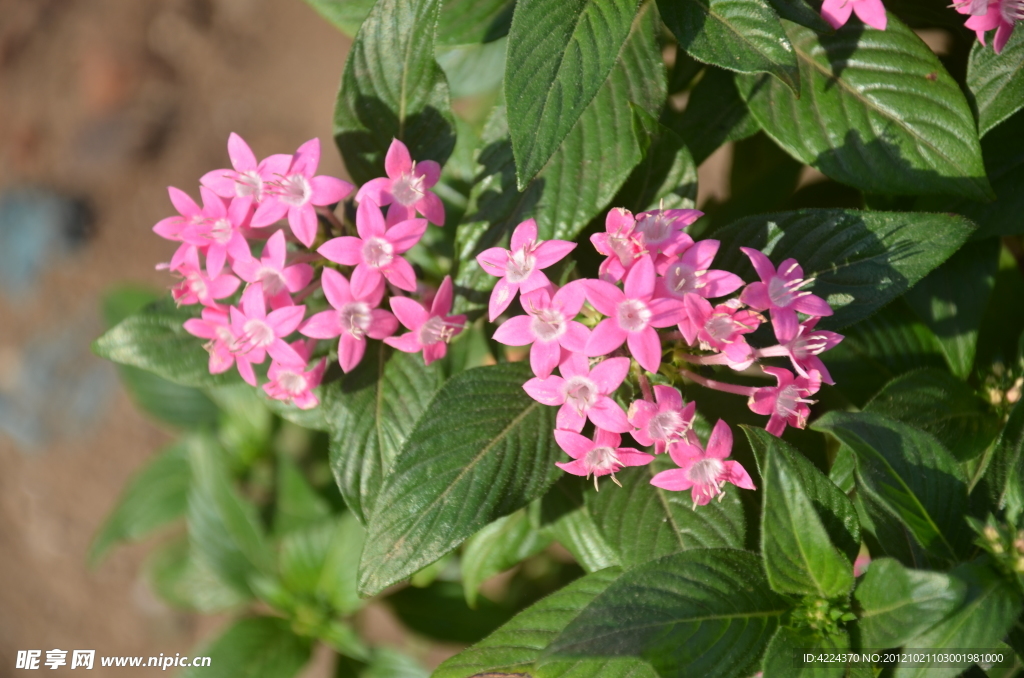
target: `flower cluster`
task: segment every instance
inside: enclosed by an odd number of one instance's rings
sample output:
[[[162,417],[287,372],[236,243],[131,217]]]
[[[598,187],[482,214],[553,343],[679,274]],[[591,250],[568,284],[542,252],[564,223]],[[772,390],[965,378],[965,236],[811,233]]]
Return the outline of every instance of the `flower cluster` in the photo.
[[[181,278],[171,291],[178,305],[202,304],[201,316],[185,322],[187,332],[207,340],[210,373],[221,373],[235,367],[244,380],[255,387],[260,381],[253,366],[270,362],[262,388],[268,396],[308,410],[319,403],[312,390],[320,383],[327,364],[326,358],[315,359],[319,340],[338,339],[338,361],[343,372],[354,370],[365,353],[367,338],[381,339],[401,351],[422,353],[427,364],[445,355],[447,341],[461,330],[465,317],[451,316],[452,282],[446,277],[428,306],[400,293],[417,291],[414,268],[401,255],[418,243],[429,223],[444,225],[444,207],[431,189],[438,180],[441,167],[434,161],[414,162],[403,143],[394,140],[385,159],[386,176],[366,183],[357,194],[356,235],[345,235],[345,227],[327,207],[348,197],[355,187],[339,178],[315,175],[320,157],[319,141],[313,138],[291,155],[272,155],[260,162],[239,135],[231,134],[227,145],[232,168],[215,170],[201,177],[202,207],[184,192],[170,187],[170,198],[179,215],[161,220],[153,229],[161,237],[181,243],[168,264],[159,265]],[[308,316],[304,300],[321,289],[329,309]],[[319,239],[321,218],[330,237]],[[227,303],[245,283],[237,304]],[[411,331],[395,337],[400,323]],[[387,294],[390,310],[380,308]],[[286,219],[289,231],[277,226]]]

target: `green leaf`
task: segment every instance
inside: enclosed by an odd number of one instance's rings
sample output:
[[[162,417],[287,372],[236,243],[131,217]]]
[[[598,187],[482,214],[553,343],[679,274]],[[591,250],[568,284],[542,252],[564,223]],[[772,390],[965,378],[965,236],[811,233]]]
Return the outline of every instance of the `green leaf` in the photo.
[[[902,521],[920,544],[934,555],[954,561],[969,548],[970,537],[963,517],[967,511],[967,489],[962,470],[954,457],[932,435],[882,416],[868,412],[852,413],[833,411],[818,419],[812,426],[815,430],[829,431],[857,454],[857,491],[868,493]]]
[[[330,601],[332,608],[344,615],[349,615],[361,608],[365,602],[357,593],[357,574],[359,558],[365,538],[365,529],[349,511],[338,518],[336,527],[317,588],[318,594]]]
[[[683,139],[693,155],[693,160],[698,166],[725,142],[743,139],[755,134],[760,128],[757,122],[750,114],[745,103],[737,90],[733,73],[709,66],[691,93],[686,107],[681,115],[672,115],[671,126]]]
[[[533,664],[553,639],[592,601],[609,587],[622,572],[621,568],[613,567],[589,574],[529,607],[485,639],[442,663],[434,673],[432,678],[465,678],[490,673],[522,673],[530,670]]]
[[[870,192],[886,194],[956,194],[980,200],[990,199],[993,193],[986,177],[973,116],[961,90],[936,57],[914,32],[890,14],[886,31],[874,30],[852,21],[832,35],[821,35],[795,24],[783,22],[798,56],[803,94],[798,100],[787,87],[764,77],[738,77],[739,90],[761,127],[796,159],[813,166],[833,179]]]
[[[639,0],[519,0],[516,5],[509,37],[509,47],[505,76],[505,94],[509,112],[509,128],[516,164],[518,188],[521,192],[549,161],[565,140],[599,90],[610,80],[617,61],[632,31]]]
[[[551,527],[553,537],[570,552],[583,569],[590,573],[621,564],[619,555],[605,540],[586,508],[579,508],[560,517]]]
[[[634,106],[633,110],[635,134],[643,150],[644,158],[633,170],[612,202],[616,206],[621,206],[635,213],[657,208],[672,209],[691,209],[695,207],[697,188],[697,178],[696,165],[682,139],[672,130],[662,125],[646,111]]]
[[[441,368],[439,364],[424,366],[422,356],[393,351],[381,342],[371,342],[359,366],[339,381],[333,383],[328,420],[331,426],[330,456],[332,470],[347,505],[363,523],[368,521],[386,475],[413,428],[442,382]]]
[[[623,488],[609,488],[604,492],[586,492],[586,507],[605,540],[618,555],[617,560],[625,567],[630,568],[656,558],[688,549],[721,547],[743,548],[745,535],[745,519],[738,491],[725,493],[723,500],[694,508],[690,492],[671,492],[650,485],[653,474],[676,466],[664,455],[660,455],[649,466],[623,470],[617,474]]]
[[[434,35],[441,0],[378,0],[361,26],[347,60],[334,113],[334,135],[348,171],[359,185],[384,174],[383,159],[393,139],[404,141],[414,160],[434,160],[443,165],[454,148],[455,138],[448,86],[443,71],[434,59]]]
[[[770,590],[759,557],[744,551],[728,549],[696,549],[673,554],[644,564],[626,572],[585,608],[547,648],[544,659],[621,656],[638,657],[648,660],[663,678],[699,675],[730,677],[748,675],[789,607],[785,600]]]
[[[540,502],[534,502],[528,507],[492,522],[467,540],[462,553],[461,564],[462,581],[466,600],[470,607],[475,607],[480,584],[493,576],[511,568],[523,560],[544,550],[552,541],[550,534],[543,534],[538,530]]]
[[[488,43],[499,39],[507,35],[511,24],[515,0],[444,0],[437,28],[437,44],[442,45],[460,45],[474,43]]]
[[[683,48],[697,60],[741,73],[770,73],[795,93],[800,93],[802,75],[798,70],[796,56],[776,13],[765,0],[659,0],[658,5],[663,20]]]
[[[860,635],[860,645],[864,648],[887,648],[902,647],[911,639],[939,622],[961,605],[967,588],[961,580],[943,573],[906,568],[897,561],[890,558],[874,559],[854,593],[859,609],[857,625]]]
[[[330,508],[326,501],[316,493],[291,459],[282,451],[278,456],[277,497],[274,515],[274,531],[278,534],[284,534],[290,531],[303,528],[319,522],[330,515]]]
[[[366,601],[359,598],[356,589],[356,573],[360,551],[364,541],[364,529],[349,511],[341,515],[290,533],[281,540],[278,561],[281,581],[289,592],[303,596],[329,608],[340,615],[350,615],[362,607]]]
[[[1014,522],[1024,513],[1024,401],[1019,401],[1014,407],[996,445],[992,458],[984,479],[991,495],[995,506],[1006,511],[1007,519]]]
[[[369,663],[358,662],[346,657],[338,657],[334,677],[339,678],[429,678],[431,674],[412,658],[396,650],[384,646],[373,648]]]
[[[807,652],[830,654],[850,652],[850,640],[846,631],[840,631],[837,635],[822,637],[806,628],[796,629],[784,627],[778,630],[767,647],[763,661],[763,678],[827,678],[859,675],[854,668],[849,668],[842,663],[817,663],[797,664],[797,657]],[[873,675],[868,668],[866,676]]]
[[[949,257],[971,234],[974,225],[961,217],[944,214],[865,212],[855,210],[807,209],[798,211],[748,217],[713,232],[713,236],[722,242],[721,254],[715,265],[740,274],[746,279],[756,279],[748,259],[738,248],[744,246],[762,250],[777,265],[786,258],[793,257],[802,265],[806,277],[817,281],[809,289],[829,302],[836,314],[821,321],[820,327],[837,329],[864,319],[903,293]]]
[[[212,401],[199,389],[175,383],[142,369],[120,364],[118,371],[122,382],[139,408],[156,419],[178,428],[189,429],[199,429],[213,426],[218,420],[218,411]]]
[[[908,567],[930,569],[939,569],[948,567],[948,561],[930,555],[916,540],[912,532],[900,518],[890,510],[886,504],[868,492],[855,492],[853,498],[862,528],[862,533],[870,551],[877,555],[885,555],[896,559]]]
[[[960,461],[976,457],[986,449],[998,434],[1000,423],[985,401],[978,397],[970,387],[941,370],[924,369],[906,374],[892,381],[868,403],[864,410],[891,418],[932,434]]]
[[[191,476],[186,446],[180,443],[164,449],[131,478],[123,490],[113,510],[98,531],[90,546],[88,558],[91,566],[96,566],[113,545],[121,541],[135,541],[141,539],[156,529],[184,515],[186,508]]]
[[[361,24],[365,20],[376,0],[305,0],[311,7],[326,20],[350,37],[354,37],[357,33]]]
[[[1000,54],[996,54],[992,48],[976,42],[971,50],[967,70],[967,82],[978,116],[978,133],[982,136],[1024,107],[1024,33],[1015,31]]]
[[[439,392],[413,430],[381,490],[377,501],[388,510],[371,514],[367,539],[360,563],[359,591],[371,595],[401,580],[440,558],[487,524],[522,507],[542,494],[557,478],[559,470],[554,464],[561,454],[553,440],[554,409],[534,401],[521,388],[531,375],[528,365],[517,363],[473,368],[454,377]]]
[[[387,601],[397,616],[406,627],[420,634],[439,641],[467,644],[479,641],[508,621],[514,611],[509,607],[498,605],[485,598],[478,599],[476,609],[471,609],[467,604],[461,584],[457,582],[437,580],[425,587],[412,586],[406,587],[388,596]]]
[[[154,551],[146,564],[147,578],[155,593],[172,606],[183,609],[196,611],[207,614],[238,608],[250,600],[251,594],[241,592],[224,581],[202,558],[196,557],[184,535],[180,539],[176,539]]]
[[[211,659],[210,665],[186,669],[181,675],[185,678],[199,677],[214,678],[289,678],[297,673],[308,662],[311,652],[311,642],[292,633],[288,621],[279,618],[262,616],[238,620],[217,639],[197,654]]]
[[[597,658],[578,658],[562,660],[549,660],[535,670],[535,678],[658,678],[658,674],[650,664],[643,660],[631,657],[599,657]]]

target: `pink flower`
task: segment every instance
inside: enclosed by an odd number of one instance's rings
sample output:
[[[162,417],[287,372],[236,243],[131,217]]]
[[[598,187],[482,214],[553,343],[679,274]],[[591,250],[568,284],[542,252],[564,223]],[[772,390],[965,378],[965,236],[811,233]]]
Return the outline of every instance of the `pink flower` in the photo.
[[[181,230],[180,235],[182,241],[200,248],[206,254],[206,265],[208,273],[214,277],[219,275],[229,257],[231,261],[252,257],[247,241],[240,231],[248,216],[248,208],[244,203],[231,201],[228,205],[223,199],[207,188],[201,187],[200,191],[203,201],[203,208],[200,215],[194,218]]]
[[[153,231],[158,235],[166,239],[174,241],[182,241],[182,232],[186,227],[203,219],[203,210],[188,194],[174,187],[168,187],[169,196],[172,204],[179,213],[179,216],[168,217],[161,220],[153,227]]]
[[[446,276],[436,293],[429,311],[414,300],[407,297],[391,297],[390,302],[392,310],[402,324],[411,331],[403,335],[384,339],[385,343],[403,352],[414,353],[422,351],[425,365],[446,356],[448,341],[463,330],[466,320],[466,315],[447,316],[452,307],[453,295],[453,286],[450,276]]]
[[[317,251],[330,261],[363,269],[362,275],[367,276],[367,286],[376,286],[382,276],[398,288],[411,292],[416,290],[416,277],[412,266],[399,255],[409,250],[419,241],[427,227],[427,219],[410,219],[395,224],[388,229],[380,208],[368,197],[358,204],[356,223],[359,237],[343,236],[327,241]]]
[[[493,288],[489,304],[489,317],[492,322],[506,309],[519,291],[526,293],[551,284],[548,278],[541,270],[550,266],[562,259],[576,247],[575,243],[559,240],[537,242],[537,224],[532,218],[519,224],[511,235],[510,250],[498,247],[490,248],[477,255],[476,260],[486,272],[500,278]]]
[[[531,366],[536,376],[542,378],[550,376],[555,367],[568,355],[567,351],[582,352],[590,332],[583,324],[573,320],[581,309],[585,299],[584,281],[574,281],[561,288],[552,296],[546,287],[522,295],[522,304],[527,314],[513,317],[502,324],[494,334],[494,339],[500,343],[512,346],[532,345],[530,354]]]
[[[260,259],[250,256],[244,259],[236,259],[233,265],[234,271],[245,281],[251,283],[259,283],[272,308],[276,309],[291,304],[289,293],[297,293],[311,283],[314,274],[311,266],[303,263],[286,266],[287,252],[284,231],[278,230],[268,239]]]
[[[558,367],[562,376],[550,376],[544,379],[532,378],[525,383],[523,388],[531,397],[545,405],[560,407],[556,417],[556,428],[580,432],[588,418],[599,428],[618,433],[629,432],[631,428],[624,411],[609,395],[617,389],[624,379],[629,369],[630,361],[624,357],[607,359],[590,369],[588,358],[578,353],[574,353]]]
[[[973,15],[964,23],[967,28],[975,31],[978,40],[984,47],[985,43],[985,33],[990,30],[997,29],[993,42],[993,48],[996,54],[1000,54],[1013,32],[1016,22],[1024,21],[1024,2],[1020,0],[998,0],[984,4],[977,2],[954,3],[954,6],[962,13],[969,13]]]
[[[835,384],[824,363],[818,356],[825,351],[831,349],[843,340],[844,336],[837,333],[825,330],[813,330],[820,318],[812,317],[799,325],[796,335],[788,342],[783,345],[786,354],[791,360],[794,367],[798,374],[804,377],[808,377],[810,372],[818,372],[822,381],[829,384]]]
[[[670,445],[681,442],[693,436],[692,425],[695,414],[696,403],[691,401],[684,408],[681,393],[670,386],[654,385],[656,404],[645,400],[634,401],[628,410],[628,419],[635,428],[631,433],[634,439],[643,446],[654,445],[656,454],[662,454]],[[696,438],[691,439],[696,443]]]
[[[200,183],[223,198],[236,198],[250,206],[254,202],[258,203],[262,201],[270,184],[288,171],[293,158],[286,154],[272,155],[258,163],[252,150],[238,134],[230,133],[228,143],[228,154],[234,170],[220,169],[209,172],[200,179]]]
[[[738,370],[745,369],[753,362],[754,356],[753,350],[747,343],[743,335],[754,332],[765,319],[759,314],[746,309],[740,310],[735,300],[714,307],[705,299],[695,294],[688,294],[684,301],[686,316],[679,324],[679,328],[688,344],[692,345],[697,341],[703,350],[723,351],[731,368]]]
[[[821,9],[821,15],[833,28],[838,30],[849,20],[851,13],[855,13],[864,23],[879,30],[885,30],[887,23],[886,11],[881,0],[825,0]]]
[[[184,327],[191,335],[210,340],[203,346],[209,352],[209,370],[211,374],[217,374],[225,372],[235,364],[235,357],[234,353],[237,347],[237,340],[229,319],[228,311],[222,307],[216,307],[208,306],[202,310],[201,318],[191,318],[184,323]]]
[[[810,412],[809,405],[817,402],[807,398],[819,390],[821,382],[820,375],[815,371],[811,371],[807,377],[794,377],[793,373],[783,368],[769,367],[762,367],[763,371],[776,377],[778,386],[758,388],[749,398],[748,406],[754,413],[771,416],[765,430],[778,437],[783,433],[787,424],[801,429],[805,427]]]
[[[656,268],[660,276],[656,283],[656,295],[661,296],[670,296],[682,299],[687,294],[696,294],[706,298],[714,298],[730,294],[743,286],[743,280],[738,276],[726,271],[709,269],[720,245],[718,240],[703,240],[695,243],[683,252],[679,259],[667,259]]]
[[[369,269],[357,269],[353,272],[351,284],[343,275],[333,269],[325,268],[322,274],[322,284],[327,299],[334,309],[315,314],[299,329],[303,335],[320,339],[339,337],[338,358],[342,370],[347,373],[357,366],[365,353],[366,338],[383,339],[392,335],[397,330],[398,321],[390,311],[376,308],[381,302],[384,292],[383,282],[378,276],[376,285],[371,283]]]
[[[320,157],[320,141],[314,138],[298,148],[287,171],[267,188],[267,194],[252,217],[251,225],[255,228],[268,226],[287,216],[292,231],[301,243],[308,247],[313,244],[317,231],[317,218],[314,206],[328,205],[339,202],[351,192],[353,185],[343,180],[328,176],[314,176]]]
[[[730,483],[740,488],[756,490],[749,475],[738,462],[727,460],[732,451],[733,439],[731,428],[720,418],[712,430],[705,451],[699,444],[677,443],[669,448],[670,457],[680,467],[658,473],[650,480],[653,486],[672,491],[682,491],[692,488],[693,510],[699,505],[706,505],[717,495],[720,501],[724,493],[723,484]]]
[[[657,209],[637,214],[635,220],[634,232],[642,237],[644,248],[650,255],[672,255],[692,245],[694,240],[682,231],[702,216],[703,212],[691,209]]]
[[[385,157],[385,171],[388,178],[376,178],[363,185],[356,195],[356,201],[361,203],[364,198],[369,198],[379,206],[391,205],[388,212],[388,223],[396,223],[414,218],[417,212],[423,215],[429,222],[443,227],[445,219],[444,207],[440,199],[428,190],[436,184],[440,176],[441,168],[437,162],[429,160],[417,162],[413,161],[405,144],[394,138]]]
[[[320,402],[312,392],[320,383],[327,364],[326,358],[322,358],[310,371],[305,369],[316,341],[305,342],[300,340],[292,343],[291,346],[302,359],[300,363],[290,364],[273,361],[268,371],[269,381],[261,386],[268,396],[274,399],[293,404],[300,409],[307,410],[316,407]]]
[[[832,309],[824,300],[808,291],[800,291],[800,288],[814,282],[814,278],[804,279],[802,269],[795,259],[785,259],[780,266],[778,272],[767,257],[762,252],[750,248],[739,248],[749,257],[761,281],[749,284],[743,291],[740,298],[742,302],[759,311],[770,310],[776,336],[783,343],[787,342],[795,336],[798,326],[797,311],[812,316],[832,316]]]
[[[586,346],[586,355],[597,356],[609,354],[624,343],[628,344],[631,353],[645,370],[657,373],[661,362],[661,342],[655,328],[663,328],[679,323],[684,317],[683,304],[680,300],[668,298],[654,298],[655,284],[655,274],[654,265],[650,257],[645,256],[636,263],[627,274],[623,291],[612,284],[602,280],[586,280],[587,300],[600,312],[609,317],[601,321],[593,330]]]
[[[610,474],[614,483],[621,486],[614,474],[624,467],[648,465],[654,457],[632,448],[621,448],[621,435],[597,428],[593,441],[576,432],[567,430],[554,430],[554,436],[558,445],[574,460],[570,462],[556,462],[557,466],[569,473],[588,478],[594,476],[595,490],[598,490],[598,477]]]
[[[635,230],[636,222],[631,212],[622,208],[614,208],[607,213],[605,224],[606,232],[593,234],[590,241],[598,252],[608,258],[599,266],[599,276],[601,280],[613,283],[619,282],[638,259],[646,253],[642,234]]]
[[[305,363],[302,359],[284,339],[299,327],[305,312],[305,306],[287,306],[267,314],[263,292],[259,283],[247,287],[241,298],[241,308],[230,307],[231,328],[237,340],[234,349],[236,364],[243,379],[252,386],[256,386],[256,378],[251,365],[265,362],[267,352],[275,360],[288,364]]]
[[[232,295],[237,291],[241,281],[233,275],[223,274],[213,277],[206,275],[200,265],[198,251],[195,246],[189,245],[185,247],[181,262],[175,271],[183,277],[180,283],[171,288],[172,296],[178,305],[186,305],[200,303],[205,306],[212,306],[217,299],[221,299]]]

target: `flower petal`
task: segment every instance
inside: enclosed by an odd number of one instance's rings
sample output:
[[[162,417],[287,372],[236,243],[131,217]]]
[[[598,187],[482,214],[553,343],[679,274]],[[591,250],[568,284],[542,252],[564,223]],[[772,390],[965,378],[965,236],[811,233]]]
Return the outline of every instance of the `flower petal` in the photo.
[[[524,346],[532,343],[537,339],[531,328],[532,322],[532,317],[525,315],[517,315],[507,320],[498,327],[493,336],[494,341],[510,346]]]
[[[626,340],[628,335],[626,331],[619,326],[617,320],[610,318],[605,318],[592,330],[585,346],[585,354],[592,357],[607,355],[619,348]]]
[[[643,369],[656,374],[660,367],[662,353],[660,339],[656,331],[650,326],[640,332],[628,334],[627,344],[631,353]]]
[[[594,448],[595,442],[576,432],[565,430],[554,430],[554,437],[558,445],[564,452],[574,459],[579,459],[585,456],[587,452]]]

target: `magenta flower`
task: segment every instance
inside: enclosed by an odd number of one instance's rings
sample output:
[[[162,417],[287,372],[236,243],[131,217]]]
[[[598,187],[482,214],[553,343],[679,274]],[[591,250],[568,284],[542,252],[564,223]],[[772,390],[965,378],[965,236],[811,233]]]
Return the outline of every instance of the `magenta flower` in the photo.
[[[241,308],[230,307],[231,328],[237,341],[234,350],[236,365],[240,374],[247,383],[256,387],[256,378],[251,365],[265,362],[267,352],[275,360],[288,364],[306,363],[283,338],[296,331],[303,318],[306,306],[287,306],[267,314],[264,294],[259,284],[248,285],[241,299]]]
[[[693,345],[696,341],[702,349],[720,351],[726,355],[730,367],[737,370],[745,369],[753,362],[754,356],[753,350],[747,343],[743,335],[754,332],[765,319],[759,314],[745,309],[739,309],[734,301],[712,307],[706,299],[695,294],[688,294],[684,301],[686,316],[679,324],[679,328],[688,344]]]
[[[732,429],[720,418],[713,428],[705,450],[698,444],[684,442],[669,446],[670,457],[680,467],[658,473],[650,480],[653,486],[672,491],[691,489],[694,511],[698,505],[707,505],[716,495],[721,501],[725,483],[730,483],[737,487],[752,490],[756,489],[749,475],[739,462],[727,459],[731,453],[733,442]]]
[[[554,436],[558,445],[574,460],[569,462],[556,462],[557,466],[569,473],[588,478],[594,476],[595,490],[598,490],[598,477],[611,474],[612,481],[621,487],[614,474],[624,467],[648,465],[654,457],[632,448],[622,448],[620,434],[596,428],[593,441],[574,431],[564,430],[554,430]]]
[[[193,318],[185,321],[184,327],[190,334],[208,340],[203,348],[209,352],[209,370],[211,374],[217,374],[225,372],[235,364],[235,352],[237,348],[237,339],[230,322],[228,311],[222,307],[208,306],[202,310],[201,318]]]
[[[585,353],[590,356],[607,355],[626,342],[635,359],[646,370],[657,373],[661,362],[661,342],[655,328],[664,328],[678,323],[684,318],[683,301],[670,298],[655,298],[655,274],[654,265],[650,257],[645,256],[630,269],[625,280],[624,291],[603,280],[586,280],[587,297],[592,306],[607,317],[594,328],[587,343]]]
[[[720,246],[720,242],[716,240],[703,240],[695,243],[684,251],[677,259],[667,259],[656,268],[660,276],[656,283],[656,295],[661,296],[669,296],[681,299],[687,294],[696,294],[706,298],[714,298],[730,294],[743,286],[743,280],[738,276],[727,271],[710,269],[711,264]]]
[[[320,157],[320,146],[319,139],[314,138],[298,148],[287,171],[266,188],[267,194],[256,210],[251,222],[252,227],[256,228],[268,226],[287,216],[292,231],[301,243],[308,247],[313,244],[317,231],[317,216],[314,206],[328,205],[339,202],[351,192],[353,185],[343,180],[328,176],[314,176]]]
[[[409,219],[387,227],[381,209],[368,197],[358,204],[356,223],[359,237],[343,236],[327,241],[316,251],[331,261],[363,269],[362,275],[366,276],[368,286],[376,286],[383,277],[400,289],[412,292],[416,290],[416,278],[412,265],[399,255],[409,250],[419,241],[427,227],[427,219]]]
[[[177,304],[184,305],[199,303],[205,306],[212,306],[217,300],[233,295],[242,282],[231,274],[223,274],[213,277],[208,276],[200,266],[198,251],[195,246],[189,245],[185,248],[181,263],[173,270],[183,277],[181,282],[171,288],[172,296]]]
[[[409,353],[423,352],[424,361],[426,365],[445,356],[448,342],[463,330],[466,320],[466,315],[449,316],[453,299],[453,286],[450,276],[446,276],[437,291],[429,311],[414,300],[407,297],[391,297],[390,302],[392,310],[402,324],[411,331],[401,336],[384,338],[385,343],[401,351]]]
[[[962,13],[968,13],[972,15],[964,24],[969,29],[975,31],[978,41],[985,47],[985,33],[995,28],[996,32],[993,42],[993,48],[996,54],[1001,53],[1012,34],[1016,23],[1024,20],[1024,3],[1020,0],[1000,0],[986,3],[982,1],[953,3],[957,10]]]
[[[696,403],[691,401],[684,408],[681,393],[670,386],[654,385],[655,403],[644,400],[633,401],[628,412],[628,419],[635,428],[631,433],[634,439],[643,446],[654,445],[656,454],[661,454],[671,445],[686,440],[692,436],[692,425],[695,414]]]
[[[314,273],[312,267],[308,264],[303,263],[286,266],[287,251],[283,229],[277,231],[268,239],[260,259],[250,256],[245,259],[236,259],[232,269],[247,283],[259,283],[273,310],[291,304],[289,293],[297,293],[311,283]]]
[[[248,207],[242,202],[231,201],[227,205],[224,200],[209,189],[200,187],[203,205],[200,216],[193,218],[180,232],[181,241],[200,248],[206,254],[206,269],[213,278],[219,275],[229,257],[232,261],[252,257],[247,241],[240,231],[248,217]]]
[[[509,306],[517,292],[527,293],[550,284],[549,278],[540,270],[550,266],[562,259],[576,247],[576,243],[560,240],[537,242],[537,224],[532,218],[519,224],[511,235],[510,250],[498,247],[490,248],[480,253],[476,258],[481,267],[489,274],[500,278],[494,286],[489,303],[489,317],[492,322]]]
[[[778,437],[783,433],[787,424],[801,429],[805,427],[810,411],[809,405],[817,401],[807,399],[819,390],[821,382],[820,374],[812,370],[807,377],[795,377],[788,369],[772,367],[762,367],[763,371],[776,377],[778,384],[774,387],[759,388],[749,397],[748,406],[754,413],[771,416],[765,430]]]
[[[645,251],[652,255],[673,255],[692,245],[694,240],[682,231],[702,216],[703,212],[691,209],[657,209],[637,214],[635,220],[634,233],[641,235]]]
[[[821,15],[833,28],[837,30],[847,23],[852,13],[856,14],[864,23],[879,30],[885,30],[887,23],[886,11],[881,0],[824,0],[821,10]]]
[[[544,379],[532,378],[525,383],[523,388],[531,397],[545,405],[560,407],[556,417],[556,428],[580,432],[588,418],[599,428],[617,433],[629,432],[631,427],[622,408],[608,396],[621,385],[629,369],[630,361],[624,357],[607,359],[590,369],[588,358],[578,353],[573,353],[559,367],[560,376],[553,375]]]
[[[199,180],[201,184],[223,198],[236,198],[250,206],[253,202],[260,203],[265,196],[268,186],[279,177],[286,175],[293,158],[286,154],[271,155],[259,163],[250,148],[240,136],[232,132],[229,136],[228,151],[233,170],[221,169],[210,171]]]
[[[319,403],[318,398],[311,391],[320,384],[328,361],[324,357],[310,371],[306,369],[315,341],[304,342],[300,340],[292,343],[291,348],[302,358],[302,362],[290,364],[272,361],[268,374],[269,381],[261,386],[267,395],[273,399],[293,404],[300,409],[307,410],[316,407]]]
[[[813,329],[820,318],[812,317],[799,325],[796,335],[788,342],[778,347],[773,347],[758,351],[759,355],[766,356],[784,355],[790,358],[797,373],[805,378],[813,371],[818,372],[822,381],[829,384],[835,384],[819,355],[823,352],[832,348],[843,340],[845,336],[830,331]]]
[[[363,185],[356,194],[356,201],[361,203],[364,198],[369,198],[381,207],[390,205],[388,212],[388,223],[396,223],[414,218],[417,212],[435,225],[443,226],[445,219],[444,206],[438,196],[429,191],[439,180],[441,169],[437,162],[429,160],[417,162],[412,160],[408,149],[402,141],[394,138],[385,157],[385,171],[388,178],[376,178]]]
[[[797,312],[813,316],[832,316],[832,309],[824,300],[808,291],[801,291],[800,288],[814,282],[814,278],[804,279],[802,268],[795,259],[787,259],[782,262],[777,272],[769,259],[762,252],[750,248],[739,248],[749,257],[761,281],[749,284],[743,291],[740,298],[742,302],[758,311],[769,310],[777,338],[783,343],[787,342],[796,335],[798,324]]]
[[[605,224],[606,232],[592,235],[591,242],[597,251],[607,257],[599,267],[599,279],[613,283],[619,282],[638,259],[646,253],[643,237],[635,228],[636,222],[631,212],[623,208],[614,208],[607,213]]]
[[[566,285],[552,295],[547,287],[523,294],[522,304],[528,315],[517,315],[504,322],[494,334],[494,339],[503,344],[513,346],[523,346],[532,344],[530,354],[531,367],[538,378],[548,378],[558,364],[571,352],[582,352],[590,333],[584,325],[574,320],[585,302],[584,282],[577,280]]]
[[[376,284],[371,283],[369,269],[357,269],[353,272],[351,284],[343,275],[333,269],[325,268],[322,274],[322,283],[326,298],[334,309],[318,313],[309,318],[300,329],[301,334],[320,339],[339,337],[338,358],[342,370],[347,373],[358,365],[365,353],[366,338],[383,339],[392,335],[397,330],[398,321],[391,312],[377,308],[384,296],[384,283],[378,276]]]

